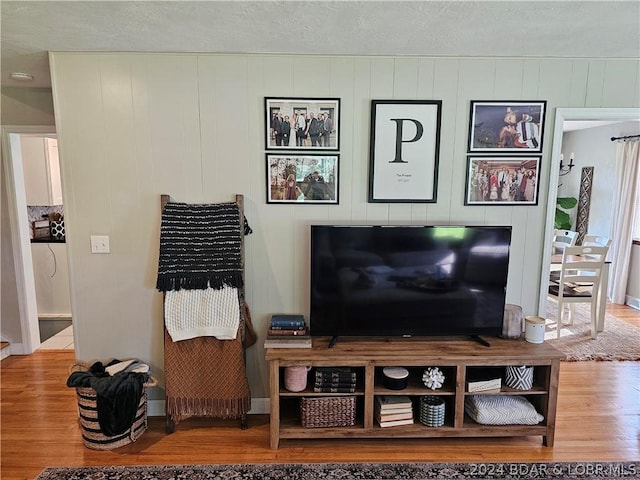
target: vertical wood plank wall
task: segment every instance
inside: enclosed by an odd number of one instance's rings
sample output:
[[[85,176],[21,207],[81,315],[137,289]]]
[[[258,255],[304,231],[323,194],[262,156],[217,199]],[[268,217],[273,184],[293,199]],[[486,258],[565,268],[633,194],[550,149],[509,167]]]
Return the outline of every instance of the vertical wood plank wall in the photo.
[[[162,383],[162,295],[155,290],[160,218],[159,194],[170,194],[175,201],[194,202],[232,201],[237,192],[245,196],[245,212],[254,232],[246,241],[246,292],[256,328],[262,337],[271,312],[308,312],[308,287],[309,225],[314,223],[399,224],[478,224],[513,225],[513,237],[506,301],[521,305],[526,315],[536,313],[554,117],[556,107],[637,107],[640,103],[639,65],[637,60],[563,59],[384,57],[117,53],[51,53],[54,101],[64,187],[67,236],[78,357],[82,360],[137,357],[149,362]],[[340,205],[272,205],[265,202],[264,96],[341,98]],[[538,206],[463,206],[470,100],[548,100]],[[370,99],[434,99],[443,101],[437,204],[367,204]],[[247,351],[248,371],[253,398],[268,397],[268,370],[260,343]],[[96,234],[110,235],[110,255],[91,255],[89,237]]]

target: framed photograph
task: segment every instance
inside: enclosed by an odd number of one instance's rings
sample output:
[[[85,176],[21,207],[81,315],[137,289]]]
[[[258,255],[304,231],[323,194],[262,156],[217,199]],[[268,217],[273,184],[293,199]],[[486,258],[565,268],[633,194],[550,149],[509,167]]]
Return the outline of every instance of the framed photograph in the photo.
[[[282,154],[266,154],[267,187],[267,203],[320,204],[339,204],[339,154],[316,154],[302,155]]]
[[[507,153],[542,153],[542,147],[546,101],[471,101],[468,153]]]
[[[465,205],[537,205],[538,199],[540,164],[541,156],[505,157],[478,157],[468,156],[465,195]]]
[[[265,149],[270,150],[317,150],[338,151],[340,138],[339,134],[340,124],[340,99],[334,98],[277,98],[265,97]]]
[[[371,107],[369,191],[369,202],[432,203],[437,202],[437,189],[439,154],[439,146],[442,102],[438,100],[372,100]]]

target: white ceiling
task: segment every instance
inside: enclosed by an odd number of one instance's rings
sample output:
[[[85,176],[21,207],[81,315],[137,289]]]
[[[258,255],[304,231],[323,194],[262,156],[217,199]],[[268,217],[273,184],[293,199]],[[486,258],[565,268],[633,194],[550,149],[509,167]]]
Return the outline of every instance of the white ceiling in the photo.
[[[620,1],[386,1],[77,1],[1,1],[1,85],[8,86],[50,87],[47,51],[128,51],[251,53],[306,53],[311,54],[542,57],[640,57],[640,4],[638,0]],[[31,73],[36,78],[27,84],[9,79],[9,73],[17,71]]]

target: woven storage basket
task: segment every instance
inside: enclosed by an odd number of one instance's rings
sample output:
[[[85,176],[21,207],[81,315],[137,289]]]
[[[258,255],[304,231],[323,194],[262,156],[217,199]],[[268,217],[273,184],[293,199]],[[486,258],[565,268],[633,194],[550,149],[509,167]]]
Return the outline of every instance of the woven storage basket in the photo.
[[[131,427],[128,431],[116,436],[108,436],[103,433],[100,427],[98,419],[97,400],[97,393],[92,387],[76,387],[76,393],[78,405],[79,421],[81,427],[83,443],[88,448],[96,450],[112,450],[126,445],[136,441],[147,429],[147,388],[157,386],[157,382],[151,375],[149,381],[145,383],[134,421]],[[71,367],[70,371],[84,371],[88,370],[88,366],[81,364],[76,364]]]
[[[300,405],[301,423],[304,428],[355,426],[356,396],[342,396],[340,397],[302,397]]]

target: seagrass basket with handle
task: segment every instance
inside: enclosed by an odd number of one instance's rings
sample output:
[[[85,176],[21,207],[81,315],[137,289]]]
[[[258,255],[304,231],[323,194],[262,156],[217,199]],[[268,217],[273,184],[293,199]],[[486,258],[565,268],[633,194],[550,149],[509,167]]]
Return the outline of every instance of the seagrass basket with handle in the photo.
[[[92,387],[75,387],[78,407],[79,422],[81,429],[83,444],[88,448],[96,450],[112,450],[135,442],[147,429],[147,388],[157,386],[157,380],[149,375],[149,380],[145,382],[134,420],[129,430],[121,434],[112,436],[104,434],[100,427],[98,418],[97,393]],[[80,362],[70,366],[69,373],[80,372],[89,370],[88,364]]]

